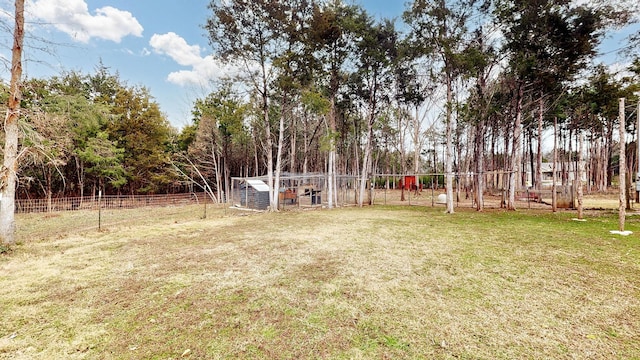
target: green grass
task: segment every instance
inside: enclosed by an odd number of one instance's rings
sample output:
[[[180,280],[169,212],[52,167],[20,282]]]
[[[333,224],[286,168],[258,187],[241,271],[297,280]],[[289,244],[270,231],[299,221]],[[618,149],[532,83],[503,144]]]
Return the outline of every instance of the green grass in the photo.
[[[488,211],[480,214],[466,209],[449,216],[439,208],[378,206],[373,208],[252,214],[210,208],[208,219],[200,219],[201,207],[147,209],[144,218],[131,212],[112,213],[110,225],[100,232],[90,226],[73,229],[72,224],[91,223],[94,213],[64,213],[54,218],[32,215],[19,218],[22,243],[0,257],[0,313],[0,358],[23,359],[75,358],[90,359],[165,359],[172,358],[251,359],[256,358],[307,359],[455,359],[573,358],[640,359],[640,219],[630,215],[626,227],[635,234],[625,238],[608,233],[617,228],[617,213],[590,213],[587,222],[572,222],[573,212]]]

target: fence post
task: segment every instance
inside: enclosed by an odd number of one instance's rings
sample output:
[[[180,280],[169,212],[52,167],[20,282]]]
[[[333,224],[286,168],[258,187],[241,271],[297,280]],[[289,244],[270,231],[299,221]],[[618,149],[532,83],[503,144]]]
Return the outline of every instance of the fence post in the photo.
[[[431,197],[432,207],[434,207],[434,190],[435,186],[434,182],[434,178],[432,176],[431,193]]]
[[[205,196],[203,203],[204,205],[204,212],[203,219],[206,219],[207,217],[207,200]]]
[[[384,205],[388,204],[387,203],[387,192],[389,188],[389,178],[387,175],[385,183],[384,198]]]
[[[102,190],[99,190],[98,198],[98,202],[99,222],[99,231],[101,231],[101,204]]]

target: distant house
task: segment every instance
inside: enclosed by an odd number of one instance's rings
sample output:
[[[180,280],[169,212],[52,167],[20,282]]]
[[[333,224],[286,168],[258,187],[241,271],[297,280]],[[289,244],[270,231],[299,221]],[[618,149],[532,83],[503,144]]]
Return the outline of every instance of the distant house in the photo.
[[[556,163],[556,185],[559,185],[563,183],[563,176],[565,176],[565,180],[570,183],[577,179],[577,173],[576,168],[577,164],[574,162],[567,162],[563,163]],[[541,169],[542,175],[542,187],[549,187],[553,185],[553,163],[542,163]],[[587,182],[587,177],[586,168],[583,168],[582,177],[582,181]],[[529,171],[528,175],[528,179],[531,179],[531,174]]]

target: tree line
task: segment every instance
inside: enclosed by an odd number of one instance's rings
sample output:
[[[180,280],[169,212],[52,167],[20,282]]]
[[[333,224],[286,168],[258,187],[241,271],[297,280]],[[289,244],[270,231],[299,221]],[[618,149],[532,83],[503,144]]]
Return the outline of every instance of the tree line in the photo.
[[[210,1],[211,15],[205,27],[216,56],[239,69],[212,97],[223,99],[234,93],[235,101],[249,105],[252,136],[256,174],[267,174],[272,207],[276,208],[279,179],[283,171],[307,172],[309,157],[314,156],[313,166],[328,174],[328,207],[335,201],[334,175],[339,173],[359,176],[360,206],[371,174],[439,172],[445,173],[448,211],[453,212],[455,174],[473,174],[477,209],[482,210],[482,195],[488,178],[482,174],[501,172],[502,180],[493,175],[492,180],[508,189],[507,208],[515,209],[515,191],[526,184],[526,167],[530,168],[532,187],[541,188],[544,135],[551,127],[560,141],[556,149],[562,164],[576,160],[578,136],[583,135],[589,139],[589,188],[603,190],[610,185],[616,159],[614,129],[618,124],[617,101],[621,96],[636,102],[640,61],[637,55],[623,77],[596,63],[598,48],[606,34],[634,22],[633,14],[622,3],[602,2],[579,4],[572,1],[523,0],[416,0],[409,2],[401,20],[375,19],[361,7],[336,0],[236,1]],[[219,141],[197,142],[200,153],[193,158],[211,160],[219,174],[229,159],[226,120],[217,113],[204,124],[197,119],[192,126],[196,138],[206,133]],[[628,116],[625,126],[632,130],[635,116]],[[207,101],[211,109],[222,109],[213,102]],[[436,156],[440,147],[444,147],[443,156]],[[629,39],[629,48],[638,37]]]
[[[335,205],[337,174],[357,175],[360,206],[372,173],[415,174],[429,172],[445,173],[448,211],[453,212],[455,174],[502,172],[500,183],[508,189],[508,208],[515,208],[515,190],[526,184],[525,167],[532,173],[532,186],[539,188],[542,180],[543,134],[553,128],[561,163],[576,160],[578,136],[588,137],[589,187],[601,191],[612,183],[615,156],[618,97],[638,101],[640,59],[635,56],[623,76],[595,63],[599,46],[607,33],[632,23],[633,14],[613,2],[591,2],[583,4],[565,0],[415,0],[407,4],[401,19],[377,19],[362,7],[339,0],[212,0],[207,8],[210,14],[204,27],[216,58],[237,70],[216,82],[213,92],[194,101],[190,124],[179,130],[171,127],[146,87],[130,86],[101,63],[92,74],[69,72],[47,79],[24,79],[21,83],[16,195],[22,197],[80,196],[97,193],[141,194],[186,191],[197,185],[221,201],[229,194],[230,177],[267,175],[272,209],[277,209],[279,185],[283,173],[326,172],[328,207]],[[486,176],[474,176],[472,185],[481,211],[483,190],[492,185]],[[9,85],[3,85],[2,104],[9,106],[12,95]],[[627,116],[626,129],[634,130],[635,115]],[[630,167],[636,158],[628,156]]]
[[[109,193],[134,194],[168,192],[176,179],[171,167],[172,140],[176,135],[158,106],[145,87],[129,86],[100,63],[93,75],[70,72],[47,79],[27,79],[22,83],[19,179],[16,195],[21,198],[50,198],[54,196],[75,196],[96,195],[99,190]]]

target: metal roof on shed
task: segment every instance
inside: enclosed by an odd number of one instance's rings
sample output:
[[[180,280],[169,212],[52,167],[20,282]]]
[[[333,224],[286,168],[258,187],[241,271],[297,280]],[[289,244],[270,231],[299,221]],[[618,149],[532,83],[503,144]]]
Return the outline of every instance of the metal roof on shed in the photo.
[[[269,190],[269,188],[267,184],[260,180],[247,180],[247,183],[256,190],[262,192],[268,192]]]

